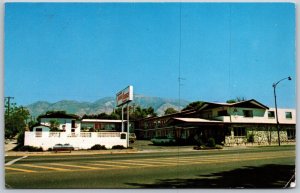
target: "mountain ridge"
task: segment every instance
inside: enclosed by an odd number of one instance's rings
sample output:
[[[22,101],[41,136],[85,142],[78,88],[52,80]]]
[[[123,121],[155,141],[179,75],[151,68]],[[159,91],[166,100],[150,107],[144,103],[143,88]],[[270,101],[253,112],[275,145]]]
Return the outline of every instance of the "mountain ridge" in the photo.
[[[33,103],[26,106],[32,116],[36,117],[39,115],[43,114],[48,111],[55,110],[62,110],[68,113],[75,114],[81,116],[85,114],[93,114],[106,113],[110,114],[116,106],[116,102],[114,97],[108,97],[104,97],[96,100],[92,102],[81,101],[71,100],[61,100],[56,102],[38,101]],[[143,108],[153,107],[155,112],[159,115],[163,115],[165,110],[170,107],[171,107],[177,110],[178,108],[178,99],[175,99],[159,97],[135,95],[132,104],[139,106]],[[190,103],[189,101],[181,99],[180,110]]]

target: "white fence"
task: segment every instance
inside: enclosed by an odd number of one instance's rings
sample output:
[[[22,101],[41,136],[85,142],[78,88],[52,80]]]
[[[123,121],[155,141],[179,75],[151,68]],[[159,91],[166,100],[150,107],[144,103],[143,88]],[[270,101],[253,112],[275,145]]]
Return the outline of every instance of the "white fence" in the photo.
[[[55,132],[25,132],[25,140],[24,144],[29,146],[42,147],[45,151],[49,148],[53,148],[54,145],[59,144],[68,144],[72,145],[76,149],[90,149],[93,145],[98,144],[103,145],[109,149],[116,145],[122,145],[127,148],[127,139],[121,139],[121,134],[123,133],[117,132],[87,132],[75,133]]]

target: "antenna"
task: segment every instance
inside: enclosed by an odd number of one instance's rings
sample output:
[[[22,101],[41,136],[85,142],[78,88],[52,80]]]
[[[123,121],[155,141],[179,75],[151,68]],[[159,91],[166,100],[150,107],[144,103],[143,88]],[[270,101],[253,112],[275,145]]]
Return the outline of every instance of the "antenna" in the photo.
[[[180,2],[179,9],[180,9],[179,12],[179,46],[178,63],[178,69],[179,67],[178,72],[178,112],[180,112],[181,100],[181,85],[182,87],[181,81],[186,79],[181,77],[181,47],[182,41],[181,32],[182,24],[181,26],[182,22],[182,17],[181,19],[182,13],[181,4]]]

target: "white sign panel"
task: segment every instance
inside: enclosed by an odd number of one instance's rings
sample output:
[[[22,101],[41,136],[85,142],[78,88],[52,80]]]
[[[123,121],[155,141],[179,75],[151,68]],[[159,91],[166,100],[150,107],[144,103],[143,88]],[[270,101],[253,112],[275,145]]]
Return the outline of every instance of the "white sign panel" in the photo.
[[[124,104],[133,100],[133,86],[128,86],[128,87],[117,93],[116,98],[117,107],[118,106],[120,106]]]

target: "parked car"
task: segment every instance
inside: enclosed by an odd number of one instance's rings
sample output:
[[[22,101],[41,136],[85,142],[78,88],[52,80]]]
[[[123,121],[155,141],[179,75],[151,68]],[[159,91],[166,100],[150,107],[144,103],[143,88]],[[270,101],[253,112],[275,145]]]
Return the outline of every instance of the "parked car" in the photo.
[[[68,151],[70,152],[75,149],[74,148],[72,145],[68,144],[57,144],[53,146],[53,150],[54,152],[63,151]]]
[[[136,137],[135,133],[130,133],[129,136],[129,141],[130,143],[134,143],[136,141]]]

